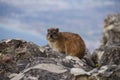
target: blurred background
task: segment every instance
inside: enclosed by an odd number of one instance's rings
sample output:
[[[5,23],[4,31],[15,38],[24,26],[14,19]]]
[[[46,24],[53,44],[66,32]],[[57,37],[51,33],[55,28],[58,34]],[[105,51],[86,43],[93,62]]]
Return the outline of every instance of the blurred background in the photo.
[[[41,46],[43,46],[47,44],[46,36],[47,30],[48,28],[52,27],[56,27],[60,28],[60,31],[72,32],[80,34],[85,41],[86,44],[88,49],[92,51],[93,51],[93,49],[97,48],[99,44],[102,34],[103,24],[104,26],[104,20],[106,16],[110,14],[119,13],[120,11],[120,0],[0,0],[0,40],[5,39],[9,39],[13,38],[18,39],[25,39],[23,40],[31,41]]]

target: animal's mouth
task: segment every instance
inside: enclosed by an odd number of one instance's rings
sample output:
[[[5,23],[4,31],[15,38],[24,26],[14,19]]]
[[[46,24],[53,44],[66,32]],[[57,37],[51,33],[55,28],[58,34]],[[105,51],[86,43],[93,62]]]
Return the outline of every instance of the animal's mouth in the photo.
[[[50,38],[50,36],[47,36],[48,41]]]
[[[52,42],[56,41],[58,37],[54,35],[48,35],[47,37],[47,41],[48,39],[51,43]]]
[[[55,40],[50,37],[48,37],[47,40],[51,41],[49,42],[55,42],[53,41]]]

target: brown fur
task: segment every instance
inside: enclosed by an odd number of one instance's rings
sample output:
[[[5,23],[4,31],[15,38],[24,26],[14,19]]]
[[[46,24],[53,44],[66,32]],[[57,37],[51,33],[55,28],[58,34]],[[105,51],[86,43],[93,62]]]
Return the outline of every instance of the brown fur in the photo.
[[[49,44],[52,49],[53,47],[53,50],[64,53],[68,55],[76,56],[80,58],[82,58],[84,56],[85,52],[85,44],[81,37],[77,34],[68,32],[59,32],[59,29],[57,28],[51,28],[49,29],[48,30],[47,39]]]

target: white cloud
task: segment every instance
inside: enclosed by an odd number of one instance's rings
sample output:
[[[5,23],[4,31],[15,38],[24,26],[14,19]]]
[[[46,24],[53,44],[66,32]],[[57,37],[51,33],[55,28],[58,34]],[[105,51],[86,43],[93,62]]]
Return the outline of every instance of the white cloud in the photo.
[[[0,1],[8,4],[12,6],[18,7],[22,9],[24,9],[28,11],[44,11],[53,9],[54,10],[67,9],[68,7],[68,3],[64,0],[8,0],[10,1],[6,0],[2,0]]]
[[[1,22],[3,26],[9,29],[12,29],[16,31],[23,32],[27,32],[25,33],[31,34],[38,37],[40,36],[41,32],[38,31],[42,30],[40,31],[44,30],[45,32],[46,28],[44,28],[45,23],[40,22],[32,23],[27,24],[25,21],[25,23],[20,21],[19,19],[22,18],[27,17],[25,16],[31,17],[29,16],[37,17],[42,15],[39,15],[39,12],[44,11],[55,11],[57,12],[59,10],[75,10],[75,9],[79,10],[83,10],[87,12],[87,10],[89,10],[95,8],[97,9],[99,7],[110,6],[115,4],[114,1],[108,0],[103,0],[105,1],[101,0],[0,0],[0,4],[1,2],[10,5],[8,6],[13,6],[23,11],[24,12],[19,14],[15,12],[12,13],[11,11],[11,17],[7,18],[3,16],[3,18],[0,18],[0,24]],[[65,20],[66,25],[64,24],[65,25],[60,24],[63,26],[65,26],[69,24],[85,26],[90,24],[89,23],[85,23],[89,21],[84,21],[82,22],[78,20],[74,19],[76,20],[70,19],[69,18],[67,19],[63,18],[63,20]],[[94,48],[99,44],[94,45],[93,46],[94,42],[95,41],[86,41],[87,46],[90,48]],[[90,35],[94,34],[93,32],[89,32]],[[49,15],[50,19],[52,19],[51,16],[50,17]],[[47,17],[48,18],[47,14],[45,17]],[[42,25],[42,27],[40,26],[38,25]],[[39,28],[36,27],[39,26]],[[73,30],[76,28],[72,27],[74,28]],[[78,15],[80,14],[79,12]],[[10,14],[9,12],[8,14]],[[89,15],[91,15],[90,13]],[[59,24],[58,26],[60,26]],[[75,31],[77,31],[76,29]],[[41,30],[38,30],[39,29]]]
[[[38,32],[41,30],[37,30],[36,27],[35,27],[31,29],[32,26],[28,24],[21,22],[18,20],[17,20],[6,18],[2,19],[0,19],[0,25],[3,25],[0,27],[4,27],[4,28],[12,30],[18,32],[30,34],[34,36],[39,37],[41,33],[42,32]]]
[[[26,11],[33,12],[45,11],[52,10],[64,10],[75,9],[79,9],[81,10],[93,8],[106,6],[110,5],[114,5],[114,2],[112,1],[106,0],[108,1],[94,0],[79,0],[81,1],[77,0],[76,1],[74,0],[0,0],[0,2],[7,3],[7,4],[21,9]]]
[[[7,4],[10,6],[13,6],[23,11],[23,13],[17,14],[19,13],[14,12],[16,13],[12,12],[14,13],[8,13],[12,15],[9,15],[15,18],[20,18],[28,16],[37,17],[41,16],[39,14],[39,13],[45,11],[51,11],[49,12],[53,11],[55,12],[65,10],[65,11],[70,10],[77,10],[75,9],[85,11],[89,10],[93,8],[101,7],[105,6],[114,5],[114,2],[109,0],[105,1],[97,0],[0,0],[0,2]]]
[[[73,1],[75,2],[73,3],[71,3],[72,8],[74,8],[82,10],[90,9],[94,8],[108,6],[116,4],[114,2],[109,0],[109,1],[95,0],[82,0],[78,2]]]

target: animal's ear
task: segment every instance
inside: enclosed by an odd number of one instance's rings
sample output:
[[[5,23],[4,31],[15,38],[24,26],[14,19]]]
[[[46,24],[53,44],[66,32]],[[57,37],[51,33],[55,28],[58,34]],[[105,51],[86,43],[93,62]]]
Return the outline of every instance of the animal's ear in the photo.
[[[51,31],[49,30],[51,29],[47,29],[47,32]]]
[[[59,28],[56,28],[56,31],[59,32]]]

